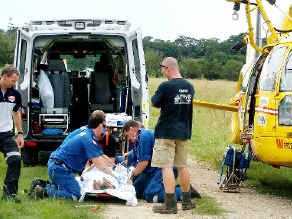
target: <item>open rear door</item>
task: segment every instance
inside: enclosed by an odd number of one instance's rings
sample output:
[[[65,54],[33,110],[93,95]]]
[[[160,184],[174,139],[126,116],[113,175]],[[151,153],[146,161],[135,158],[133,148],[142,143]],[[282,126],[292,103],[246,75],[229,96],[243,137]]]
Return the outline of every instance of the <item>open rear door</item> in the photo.
[[[21,93],[23,109],[23,128],[25,133],[27,132],[29,123],[28,112],[29,95],[30,77],[30,65],[29,52],[29,39],[21,30],[17,30],[16,44],[14,58],[14,64],[19,71],[20,73],[20,77],[16,87],[19,92]]]
[[[141,121],[145,127],[148,127],[149,113],[148,82],[148,78],[146,73],[144,53],[143,48],[142,39],[142,35],[139,29],[130,35],[130,41],[128,45],[129,57],[129,65],[131,84],[131,94],[133,105],[133,115],[134,119]]]

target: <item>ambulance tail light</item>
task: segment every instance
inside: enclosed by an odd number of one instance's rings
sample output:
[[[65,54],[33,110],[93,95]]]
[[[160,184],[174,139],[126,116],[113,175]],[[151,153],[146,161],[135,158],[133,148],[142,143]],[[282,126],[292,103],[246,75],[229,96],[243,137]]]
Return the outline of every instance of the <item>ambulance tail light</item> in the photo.
[[[26,148],[37,148],[38,144],[36,141],[25,141],[24,146]]]
[[[292,126],[292,97],[291,95],[287,95],[281,100],[279,108],[279,125]]]

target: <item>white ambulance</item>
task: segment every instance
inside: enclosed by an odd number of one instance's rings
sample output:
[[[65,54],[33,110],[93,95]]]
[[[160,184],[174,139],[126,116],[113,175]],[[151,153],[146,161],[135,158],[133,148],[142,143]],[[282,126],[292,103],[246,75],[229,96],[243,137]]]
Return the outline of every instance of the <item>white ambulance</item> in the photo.
[[[27,165],[37,163],[45,157],[58,146],[70,131],[87,124],[88,117],[91,112],[98,109],[107,113],[108,123],[114,133],[118,137],[120,128],[127,119],[132,118],[142,122],[147,128],[149,117],[148,92],[147,79],[141,33],[139,29],[134,28],[128,21],[120,20],[92,19],[73,19],[69,20],[45,20],[33,21],[26,25],[19,28],[17,32],[17,36],[14,60],[14,64],[20,72],[20,80],[17,86],[22,95],[25,136],[24,161]]]

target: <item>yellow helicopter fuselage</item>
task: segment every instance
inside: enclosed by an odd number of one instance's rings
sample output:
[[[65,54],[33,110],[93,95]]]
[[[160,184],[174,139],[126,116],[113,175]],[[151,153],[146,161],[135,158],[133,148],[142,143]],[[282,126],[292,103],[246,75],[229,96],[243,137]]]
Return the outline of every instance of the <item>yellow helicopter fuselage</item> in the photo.
[[[292,41],[285,43],[279,43],[270,50],[256,63],[250,71],[248,85],[245,91],[241,90],[239,98],[238,115],[234,114],[232,123],[234,128],[232,131],[233,143],[243,143],[240,134],[251,134],[251,144],[252,150],[257,159],[273,166],[283,166],[292,167]]]
[[[223,110],[232,112],[232,131],[231,142],[235,144],[250,145],[253,153],[257,159],[263,162],[276,167],[284,166],[288,167],[292,167],[292,5],[290,8],[287,15],[282,24],[282,30],[277,30],[270,20],[262,0],[257,0],[253,3],[249,0],[245,1],[241,0],[226,0],[238,4],[246,4],[246,14],[248,26],[248,33],[245,39],[247,45],[246,62],[240,73],[236,94],[229,104],[215,104],[203,101],[195,100],[194,105]],[[251,13],[253,11],[252,6],[256,6],[267,25],[269,34],[266,35],[266,44],[262,47],[256,44]],[[255,52],[259,53],[259,57],[255,60]]]

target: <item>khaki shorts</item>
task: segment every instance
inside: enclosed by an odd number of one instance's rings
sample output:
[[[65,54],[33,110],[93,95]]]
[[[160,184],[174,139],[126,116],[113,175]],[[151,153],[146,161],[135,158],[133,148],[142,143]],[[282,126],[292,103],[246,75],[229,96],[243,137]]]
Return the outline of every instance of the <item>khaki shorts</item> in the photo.
[[[187,153],[186,148],[187,140],[164,139],[157,139],[156,138],[155,143],[153,150],[153,154],[151,164],[151,166],[156,167],[172,167],[174,166],[179,167],[183,167],[187,166]]]

